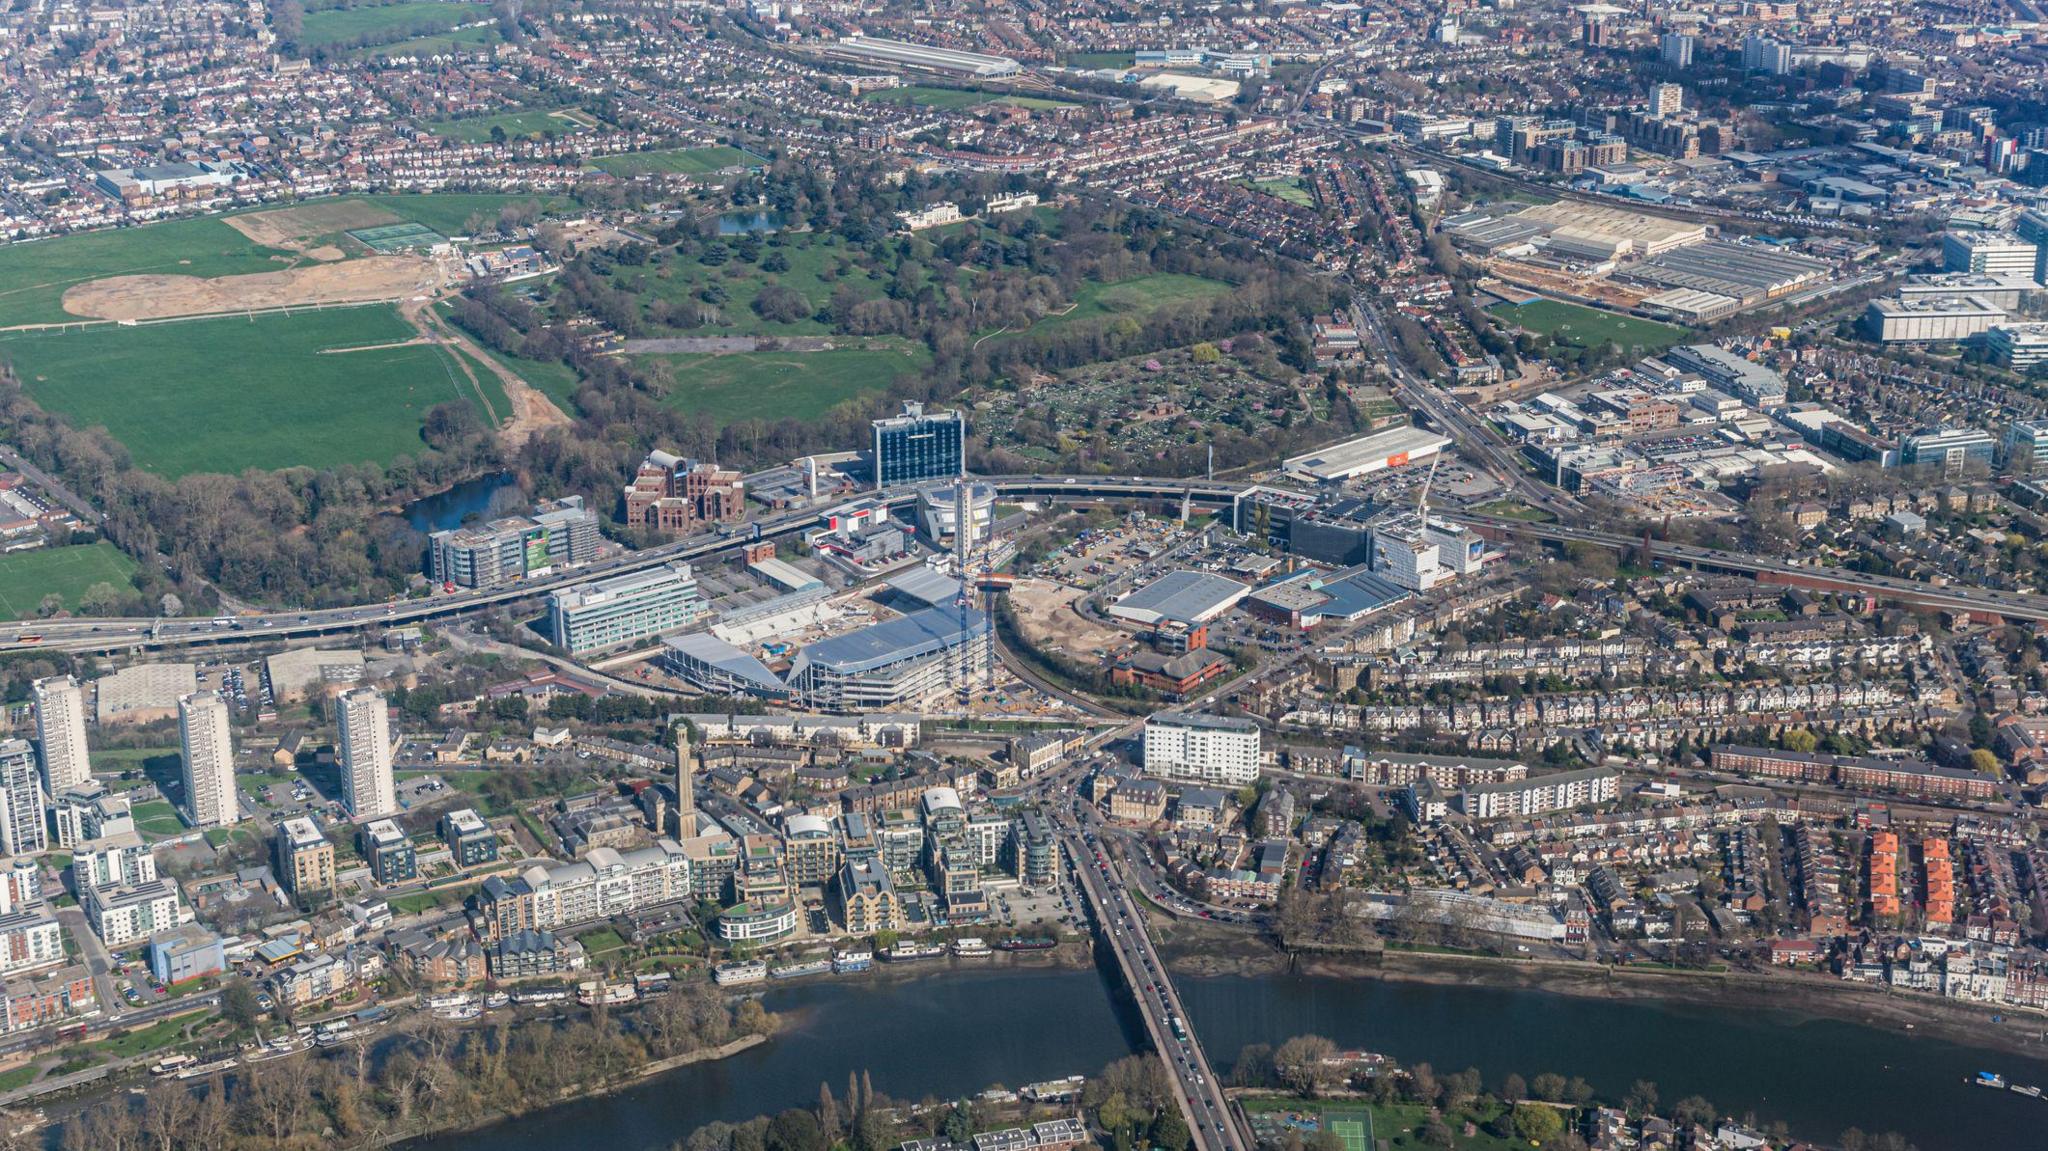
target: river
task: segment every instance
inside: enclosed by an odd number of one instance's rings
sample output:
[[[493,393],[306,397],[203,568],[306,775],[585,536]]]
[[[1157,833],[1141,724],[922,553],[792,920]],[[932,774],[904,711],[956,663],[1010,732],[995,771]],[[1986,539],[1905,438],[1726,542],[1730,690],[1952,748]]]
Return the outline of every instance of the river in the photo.
[[[2048,1061],[1996,1054],[1852,1023],[1755,1010],[1732,1010],[1657,1001],[1587,999],[1534,991],[1332,977],[1234,976],[1179,980],[1190,1018],[1221,1072],[1244,1045],[1308,1032],[1449,1072],[1476,1065],[1491,1085],[1509,1073],[1583,1075],[1604,1098],[1619,1099],[1639,1077],[1656,1082],[1666,1103],[1697,1093],[1725,1112],[1787,1122],[1798,1135],[1830,1141],[1848,1126],[1904,1132],[1922,1151],[1975,1151],[2048,1145],[2048,1102],[1964,1085],[1978,1069],[2000,1070],[2018,1082],[2048,1086]],[[1013,970],[940,973],[914,980],[846,979],[767,991],[765,1005],[790,1017],[786,1028],[768,1043],[722,1062],[687,1066],[618,1095],[569,1105],[484,1131],[419,1141],[413,1151],[536,1151],[597,1146],[610,1151],[662,1151],[697,1125],[815,1104],[821,1081],[841,1095],[849,1071],[869,1070],[876,1090],[901,1098],[952,1097],[998,1083],[1011,1086],[1071,1073],[1093,1073],[1141,1042],[1133,1014],[1094,971]]]

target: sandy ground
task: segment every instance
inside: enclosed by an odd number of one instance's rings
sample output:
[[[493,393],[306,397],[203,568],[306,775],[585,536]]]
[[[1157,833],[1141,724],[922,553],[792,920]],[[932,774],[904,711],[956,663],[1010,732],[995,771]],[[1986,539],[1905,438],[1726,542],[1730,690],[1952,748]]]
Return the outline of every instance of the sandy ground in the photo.
[[[502,442],[513,447],[521,446],[536,433],[552,428],[569,428],[573,422],[547,395],[531,387],[520,377],[482,349],[458,328],[446,323],[430,308],[409,302],[402,310],[406,318],[430,338],[457,345],[498,378],[512,409],[510,413],[496,413],[500,418],[499,435]],[[465,376],[475,383],[475,376],[469,365],[458,360]]]
[[[1016,582],[1008,594],[1019,629],[1034,649],[1061,652],[1072,658],[1086,662],[1092,661],[1095,649],[1115,650],[1129,644],[1129,634],[1088,621],[1073,610],[1073,605],[1087,593],[1079,589],[1044,580],[1024,579]]]
[[[421,256],[391,255],[270,272],[213,278],[177,275],[135,275],[110,277],[76,285],[61,297],[65,310],[73,315],[104,320],[144,320],[279,307],[368,302],[434,292],[442,281],[434,262]]]
[[[371,204],[358,202],[336,202],[305,205],[226,217],[225,222],[252,241],[264,246],[296,251],[304,240],[348,230],[403,222],[399,216]],[[315,256],[322,259],[339,257]]]

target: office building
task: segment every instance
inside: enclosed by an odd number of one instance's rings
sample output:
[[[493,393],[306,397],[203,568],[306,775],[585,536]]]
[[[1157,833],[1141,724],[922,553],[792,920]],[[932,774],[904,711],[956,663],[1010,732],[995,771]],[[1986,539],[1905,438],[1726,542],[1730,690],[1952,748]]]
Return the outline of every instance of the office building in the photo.
[[[691,624],[706,614],[690,564],[678,562],[638,572],[620,574],[558,590],[550,595],[551,632],[556,644],[576,656],[619,648],[651,639]]]
[[[1994,464],[1997,443],[1989,433],[1975,428],[1945,426],[1909,435],[1902,440],[1900,462],[1906,466],[1927,466],[1937,468],[1944,477],[1956,477],[1968,470],[1989,470]]]
[[[1662,62],[1677,68],[1689,68],[1693,62],[1697,41],[1693,35],[1675,32],[1666,32],[1659,38],[1660,58]]]
[[[2032,278],[2037,284],[2048,284],[2048,209],[2032,208],[2022,213],[2015,222],[2014,231],[2019,238],[2036,246],[2037,257]]]
[[[393,753],[388,706],[382,694],[370,688],[358,688],[341,695],[338,752],[344,803],[354,820],[359,821],[395,814],[398,810],[393,772]]]
[[[598,515],[586,508],[580,495],[536,505],[533,515],[500,518],[478,526],[434,532],[429,541],[429,573],[434,581],[461,588],[488,589],[594,559],[601,541]]]
[[[1251,719],[1187,713],[1158,713],[1145,720],[1143,739],[1143,765],[1147,775],[1237,788],[1251,784],[1257,779],[1261,762],[1260,729]]]
[[[2012,232],[1978,231],[1950,231],[1942,233],[1942,248],[1944,271],[2031,278],[2035,275],[2041,249]]]
[[[303,899],[333,889],[335,881],[335,855],[333,846],[310,818],[299,816],[279,822],[273,843],[276,879],[292,894]]]
[[[972,683],[972,677],[987,668],[992,657],[990,624],[979,610],[931,607],[811,644],[800,652],[789,672],[788,683],[807,707],[830,712],[918,710],[924,705]]]
[[[181,768],[188,822],[199,829],[231,825],[240,819],[235,776],[229,712],[224,699],[210,692],[186,695],[178,701]]]
[[[2000,462],[2002,466],[2015,471],[2032,474],[2048,471],[2048,420],[2015,420],[2007,426],[2001,443]]]
[[[927,413],[921,403],[906,402],[901,416],[873,420],[873,472],[877,491],[901,484],[956,478],[965,474],[966,421],[962,412]]]
[[[1619,774],[1611,768],[1598,767],[1537,776],[1493,784],[1476,784],[1461,789],[1458,798],[1457,808],[1470,819],[1489,819],[1525,817],[1616,800],[1619,795]]]
[[[649,453],[622,494],[627,525],[673,535],[694,533],[716,525],[740,522],[746,515],[745,484],[739,471],[657,450]]]
[[[1960,342],[1977,336],[2006,321],[2008,311],[1979,296],[1957,295],[1873,300],[1866,307],[1862,324],[1867,335],[1882,343]]]
[[[37,855],[46,850],[48,845],[45,817],[45,795],[42,778],[37,769],[34,751],[25,740],[11,739],[0,742],[0,853],[9,856]]]
[[[1986,347],[1995,362],[2016,372],[2026,373],[2044,362],[2048,362],[2048,323],[2030,322],[2013,324],[2002,324],[1988,330],[1984,336]]]
[[[440,820],[440,833],[448,846],[455,865],[460,869],[467,869],[496,861],[499,857],[499,841],[495,832],[475,809],[463,808],[446,813]]]
[[[1375,523],[1372,529],[1372,572],[1398,587],[1410,591],[1426,591],[1449,576],[1441,561],[1441,549],[1418,515],[1400,512]]]
[[[80,893],[80,901],[91,929],[109,949],[119,949],[159,933],[176,929],[186,922],[177,884],[168,878],[158,878],[140,884],[111,887],[90,888]]]
[[[38,749],[42,759],[44,792],[53,795],[91,778],[85,727],[86,713],[82,690],[74,678],[68,675],[37,680],[32,689]]]
[[[359,851],[368,864],[375,882],[384,887],[418,878],[417,856],[414,845],[394,820],[380,819],[363,825],[358,834]]]

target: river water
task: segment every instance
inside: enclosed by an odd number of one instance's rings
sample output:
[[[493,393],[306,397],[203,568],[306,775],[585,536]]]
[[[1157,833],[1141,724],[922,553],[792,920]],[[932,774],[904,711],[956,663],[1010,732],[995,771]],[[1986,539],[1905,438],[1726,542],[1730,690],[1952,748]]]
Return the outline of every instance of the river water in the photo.
[[[1665,1102],[1699,1093],[1725,1112],[1787,1122],[1798,1135],[1830,1141],[1848,1126],[1903,1132],[1923,1151],[2048,1148],[2048,1102],[1969,1086],[1962,1081],[1981,1068],[2048,1088],[2048,1061],[1989,1053],[1864,1025],[1754,1010],[1731,1010],[1647,1000],[1588,999],[1533,991],[1329,977],[1183,977],[1179,984],[1191,1021],[1221,1073],[1244,1045],[1310,1032],[1448,1072],[1476,1065],[1491,1085],[1509,1073],[1583,1075],[1604,1098],[1619,1099],[1639,1077],[1657,1083]],[[685,1067],[613,1097],[572,1104],[491,1129],[418,1142],[413,1151],[537,1151],[589,1147],[615,1151],[662,1151],[697,1125],[815,1104],[821,1081],[841,1095],[849,1071],[868,1070],[876,1090],[901,1098],[952,1097],[999,1083],[1010,1086],[1073,1073],[1091,1073],[1143,1043],[1134,1015],[1095,970],[942,971],[913,980],[851,978],[767,991],[764,1004],[791,1019],[770,1042],[722,1062]]]
[[[404,508],[403,514],[409,525],[418,531],[428,533],[459,528],[469,519],[488,518],[499,512],[501,506],[509,506],[517,502],[517,477],[506,471],[477,477],[412,502]]]

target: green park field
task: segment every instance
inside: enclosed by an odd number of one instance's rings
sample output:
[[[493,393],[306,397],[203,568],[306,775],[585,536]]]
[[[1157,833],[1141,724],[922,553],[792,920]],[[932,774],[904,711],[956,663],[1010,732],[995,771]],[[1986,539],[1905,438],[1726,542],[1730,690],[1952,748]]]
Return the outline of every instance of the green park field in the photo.
[[[422,37],[447,31],[457,25],[490,18],[489,6],[479,3],[459,3],[452,0],[406,0],[398,3],[350,8],[332,8],[307,12],[304,17],[301,47],[309,50],[348,44],[364,36],[380,38],[396,31]]]
[[[1033,331],[1049,330],[1070,324],[1120,315],[1145,316],[1159,309],[1203,301],[1226,294],[1232,289],[1227,283],[1202,277],[1177,273],[1155,273],[1107,284],[1087,283],[1076,289],[1074,307],[1068,312],[1046,317],[1033,326]]]
[[[918,85],[910,85],[865,93],[861,98],[866,103],[886,103],[944,109],[959,109],[993,103],[1001,103],[1038,111],[1076,107],[1074,103],[1043,98]]]
[[[285,254],[256,244],[218,218],[193,218],[141,227],[100,231],[0,247],[0,328],[80,321],[62,309],[61,298],[68,288],[91,280],[130,274],[189,275],[207,277],[276,271],[282,265],[274,258]]]
[[[51,547],[0,555],[0,618],[23,619],[33,616],[44,597],[53,593],[62,596],[67,609],[75,609],[84,591],[103,581],[127,592],[136,564],[110,543],[102,541],[87,545]]]
[[[1573,304],[1545,299],[1519,306],[1501,305],[1491,310],[1502,320],[1561,343],[1581,347],[1595,347],[1610,341],[1624,350],[1635,348],[1648,352],[1661,351],[1690,337],[1688,329],[1634,317],[1619,315]]]
[[[559,135],[568,135],[585,130],[596,122],[586,113],[570,108],[549,110],[535,109],[436,122],[427,126],[435,135],[445,138],[475,143],[491,140],[493,128],[502,129],[506,136],[513,139],[542,136],[549,132]]]
[[[660,267],[621,269],[615,274],[621,288],[637,293],[645,302],[663,298],[684,307],[709,283],[717,283],[730,298],[720,307],[724,322],[713,326],[710,335],[825,335],[831,330],[826,324],[809,317],[787,322],[769,321],[751,308],[757,295],[772,282],[803,295],[814,311],[825,306],[839,287],[848,286],[864,300],[882,296],[887,283],[870,277],[853,262],[860,253],[849,249],[837,235],[804,233],[787,237],[779,247],[765,249],[780,252],[790,265],[786,272],[772,273],[733,260],[713,269],[693,260],[679,260]]]
[[[645,174],[670,174],[703,175],[730,167],[757,165],[760,159],[739,149],[721,145],[710,147],[622,153],[592,158],[589,162],[592,167],[618,177],[624,178]]]
[[[930,362],[922,347],[909,350],[847,349],[818,352],[764,352],[723,355],[681,354],[641,357],[664,362],[674,371],[675,385],[665,404],[680,411],[707,413],[722,425],[755,418],[771,422],[783,419],[814,420],[844,401],[885,389],[897,376],[919,371]]]
[[[496,377],[484,376],[481,398],[443,347],[409,343],[417,334],[390,306],[373,305],[289,313],[35,333],[0,334],[0,359],[12,363],[34,401],[78,427],[102,426],[129,448],[138,466],[172,478],[197,471],[235,473],[247,468],[328,467],[360,462],[382,463],[423,448],[419,434],[427,409],[443,402],[466,400],[503,418],[510,410]]]

